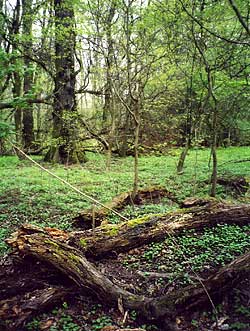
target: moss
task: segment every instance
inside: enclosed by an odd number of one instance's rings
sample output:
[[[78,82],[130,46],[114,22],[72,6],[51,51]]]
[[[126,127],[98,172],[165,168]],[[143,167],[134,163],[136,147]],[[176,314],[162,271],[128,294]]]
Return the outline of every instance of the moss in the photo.
[[[82,248],[86,248],[87,246],[87,240],[83,238],[82,237],[79,241],[79,242],[82,247]]]
[[[107,235],[112,236],[114,236],[118,234],[119,230],[119,228],[115,226],[114,226],[107,231]]]
[[[138,218],[130,220],[127,223],[128,227],[134,227],[138,225],[142,224],[155,217],[161,217],[165,214],[155,214],[151,215],[148,215]]]
[[[47,239],[44,241],[44,242],[53,246],[59,249],[59,245],[55,242],[51,240]]]
[[[70,253],[69,252],[68,257],[75,262],[79,262],[80,258],[74,254]]]

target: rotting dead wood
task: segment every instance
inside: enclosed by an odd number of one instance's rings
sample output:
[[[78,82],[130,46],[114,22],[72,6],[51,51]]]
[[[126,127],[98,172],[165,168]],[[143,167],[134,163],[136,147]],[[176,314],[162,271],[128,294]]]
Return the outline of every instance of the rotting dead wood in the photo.
[[[242,225],[250,223],[250,205],[228,205],[212,199],[210,203],[205,205],[186,209],[181,209],[176,211],[158,215],[151,215],[118,224],[110,224],[98,227],[94,232],[91,230],[71,233],[68,243],[79,248],[87,257],[96,258],[100,258],[108,254],[118,254],[154,241],[159,241],[163,239],[168,235],[176,235],[184,230],[193,229],[202,229],[205,227],[212,227],[218,224],[237,224]]]
[[[81,289],[91,291],[102,302],[115,306],[120,302],[127,309],[132,309],[137,311],[148,320],[171,320],[179,314],[191,309],[200,308],[201,305],[207,304],[210,300],[207,293],[209,293],[210,298],[216,302],[220,300],[228,289],[232,287],[237,282],[248,274],[250,270],[250,252],[239,257],[229,264],[222,268],[207,279],[200,283],[183,288],[172,292],[164,296],[153,298],[137,295],[123,289],[114,283],[105,275],[96,269],[97,268],[85,258],[81,251],[57,240],[45,233],[25,233],[24,229],[16,236],[16,242],[12,241],[12,246],[22,255],[30,256],[40,261],[44,261],[55,268],[68,277]],[[30,307],[30,303],[24,304],[24,307]],[[4,308],[5,303],[1,302]],[[7,305],[9,300],[6,300]]]
[[[152,186],[144,189],[140,189],[132,200],[132,191],[122,193],[114,198],[111,202],[107,203],[106,205],[109,209],[103,207],[95,210],[91,209],[84,211],[74,218],[75,225],[76,225],[84,229],[88,229],[92,228],[93,218],[94,220],[95,226],[100,226],[102,221],[106,219],[110,213],[110,209],[120,211],[128,205],[140,205],[146,203],[159,203],[162,198],[168,198],[171,202],[178,203],[178,200],[173,193],[169,191],[165,188],[160,186]]]
[[[152,241],[159,240],[165,237],[167,233],[177,234],[184,229],[189,229],[193,228],[200,229],[206,226],[213,226],[220,223],[250,224],[250,205],[230,206],[214,201],[214,203],[200,207],[196,207],[156,216],[150,216],[137,220],[133,220],[114,227],[109,226],[101,227],[95,230],[69,234],[63,231],[49,228],[41,229],[37,227],[26,225],[20,228],[7,242],[14,248],[15,254],[19,256],[19,260],[26,257],[23,263],[32,258],[30,264],[38,266],[38,273],[33,274],[39,278],[39,263],[55,270],[64,277],[57,277],[58,282],[54,285],[49,284],[46,288],[43,278],[43,288],[39,288],[40,282],[35,283],[33,278],[33,288],[29,291],[28,278],[23,286],[26,292],[19,296],[10,291],[9,297],[5,291],[5,299],[0,298],[0,317],[4,319],[9,318],[10,325],[20,325],[38,311],[26,309],[33,305],[32,300],[32,293],[38,294],[44,304],[37,304],[41,312],[49,305],[63,298],[68,293],[72,293],[72,282],[78,287],[79,291],[87,291],[91,293],[101,301],[116,307],[119,300],[126,309],[133,309],[140,312],[146,319],[159,320],[165,319],[170,320],[182,312],[198,308],[209,301],[206,291],[215,302],[220,300],[230,287],[250,273],[250,253],[245,254],[219,270],[201,283],[191,285],[158,298],[151,298],[134,294],[125,290],[113,282],[86,259],[85,254],[94,258],[100,258],[111,252],[126,251]],[[58,297],[56,291],[60,287],[63,295]],[[71,282],[61,284],[63,278],[70,279]],[[55,289],[55,296],[49,289]],[[48,292],[50,300],[45,300],[47,296]],[[20,319],[16,319],[19,313]],[[6,285],[1,282],[2,287]],[[8,277],[5,282],[8,284]],[[34,260],[39,262],[34,264]],[[6,330],[15,330],[10,328]]]
[[[5,329],[9,331],[15,331],[34,316],[40,313],[45,311],[49,308],[52,307],[66,299],[66,297],[73,294],[73,289],[69,288],[65,288],[61,286],[50,286],[43,289],[39,289],[25,293],[25,295],[19,295],[0,301],[0,319],[5,321]]]

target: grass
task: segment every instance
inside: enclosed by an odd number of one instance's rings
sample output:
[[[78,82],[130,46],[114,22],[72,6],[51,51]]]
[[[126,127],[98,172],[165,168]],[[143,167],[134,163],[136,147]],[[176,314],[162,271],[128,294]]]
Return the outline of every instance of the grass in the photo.
[[[91,202],[87,200],[57,180],[27,161],[20,161],[17,157],[11,156],[0,157],[0,175],[1,179],[0,194],[0,220],[1,224],[0,241],[0,252],[4,252],[6,247],[3,242],[7,235],[21,224],[27,222],[37,224],[41,226],[53,226],[69,230],[71,226],[71,219],[82,210],[91,207]],[[176,166],[180,152],[178,148],[169,151],[169,155],[163,156],[142,156],[139,163],[140,187],[157,184],[165,186],[172,191],[181,199],[190,196],[207,196],[209,191],[209,185],[204,182],[210,177],[209,163],[210,153],[209,149],[194,149],[190,151],[185,164],[184,175],[176,175]],[[133,181],[133,157],[113,158],[110,172],[105,169],[105,156],[98,154],[88,154],[89,161],[81,166],[69,166],[42,164],[47,168],[84,192],[104,203],[111,200],[115,196],[120,193],[131,189]],[[250,162],[234,163],[229,162],[233,160],[246,159],[250,154],[250,147],[232,147],[224,149],[218,149],[219,171],[221,175],[229,174],[246,176],[250,181]],[[169,207],[164,201],[158,206],[148,206],[143,209],[132,210],[128,208],[125,212],[129,218],[140,216],[149,212],[165,212]],[[233,200],[232,196],[227,194],[224,188],[218,185],[218,196],[225,199]],[[241,199],[249,202],[249,194]],[[41,163],[38,156],[34,158]],[[118,221],[114,217],[114,222]]]
[[[7,253],[7,247],[4,242],[5,238],[20,225],[27,222],[43,226],[52,226],[64,229],[70,229],[72,225],[71,219],[84,209],[92,207],[92,203],[35,166],[28,161],[21,161],[16,157],[12,156],[0,157],[0,254]],[[240,227],[233,225],[223,225],[197,233],[193,231],[184,232],[175,239],[168,237],[160,243],[152,243],[141,252],[140,256],[132,255],[123,262],[128,269],[139,268],[145,271],[169,272],[173,274],[167,282],[177,282],[182,285],[192,282],[190,267],[202,275],[214,268],[227,263],[250,248],[250,226]],[[177,175],[176,170],[180,149],[174,149],[164,156],[141,156],[139,162],[140,188],[155,185],[164,186],[181,200],[190,196],[207,197],[209,190],[208,180],[211,172],[209,165],[210,153],[209,149],[193,149],[188,153],[183,175]],[[34,158],[38,162],[79,189],[95,198],[103,203],[110,201],[113,197],[125,191],[131,190],[133,182],[133,157],[121,158],[113,157],[110,171],[106,171],[104,155],[88,154],[89,161],[82,165],[68,167],[43,163],[39,157]],[[250,158],[250,147],[231,147],[224,149],[218,149],[219,171],[219,176],[244,176],[250,181],[250,162],[235,163],[230,161]],[[162,199],[161,204],[149,204],[142,206],[126,207],[122,214],[128,218],[135,218],[152,213],[162,213],[177,208],[166,199]],[[55,320],[54,326],[50,327],[51,331],[56,330],[75,331],[85,329],[77,319],[71,317],[70,309],[63,307],[52,316]],[[90,312],[91,330],[100,330],[103,326],[111,324],[109,313],[103,312],[102,308]],[[235,203],[242,202],[250,202],[250,192],[236,200],[224,187],[218,185],[217,191],[218,197]],[[249,310],[240,301],[235,303],[235,313],[249,316]],[[247,321],[235,318],[230,329],[235,330],[244,330],[244,325]],[[27,330],[39,330],[41,320],[34,319],[27,326]],[[120,222],[116,216],[110,215],[110,221],[114,223]],[[165,286],[165,280],[159,280],[159,286]],[[137,318],[131,313],[131,324]],[[152,326],[146,326],[147,330],[153,330]]]

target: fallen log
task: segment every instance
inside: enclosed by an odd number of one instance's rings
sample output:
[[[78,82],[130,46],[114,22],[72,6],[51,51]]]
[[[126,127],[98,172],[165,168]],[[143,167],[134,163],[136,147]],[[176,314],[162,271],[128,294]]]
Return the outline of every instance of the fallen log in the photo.
[[[9,299],[4,300],[0,301],[0,319],[5,322],[3,326],[5,330],[12,331],[18,330],[25,322],[29,320],[34,316],[35,316],[51,307],[52,307],[66,299],[67,296],[72,295],[74,291],[70,288],[65,288],[61,286],[55,287],[51,286],[47,288],[31,291],[22,296],[18,295]]]
[[[72,232],[68,240],[68,243],[78,248],[85,253],[87,257],[96,258],[100,258],[108,254],[118,254],[154,241],[159,241],[165,238],[168,234],[175,235],[184,230],[193,229],[202,229],[205,227],[212,227],[218,224],[237,224],[242,225],[250,223],[250,205],[229,205],[221,203],[215,200],[211,200],[210,203],[201,206],[190,208],[177,210],[177,211],[159,215],[151,215],[118,224],[108,224],[97,228],[93,231],[89,230],[77,232]]]
[[[232,195],[237,196],[243,195],[247,192],[249,188],[249,184],[245,178],[241,176],[236,176],[232,177],[220,177],[217,179],[217,183],[226,187],[226,189],[230,190],[232,193]]]
[[[174,203],[178,203],[178,200],[173,193],[167,190],[166,188],[158,186],[153,186],[139,190],[132,200],[132,191],[122,193],[114,198],[112,201],[106,204],[107,208],[102,207],[95,210],[91,209],[81,212],[78,216],[73,219],[75,225],[79,226],[84,229],[89,229],[93,227],[93,220],[94,222],[94,226],[100,226],[102,221],[106,219],[110,213],[111,208],[113,210],[120,211],[128,205],[138,205],[150,202],[153,203],[159,203],[162,198],[166,197]]]
[[[224,177],[218,177],[217,179],[217,183],[223,186],[224,186],[228,193],[232,194],[231,195],[236,197],[244,195],[248,190],[250,185],[246,178],[241,176],[226,176]],[[209,181],[206,181],[206,183],[209,183]]]
[[[165,238],[168,234],[175,235],[184,230],[192,229],[201,230],[206,227],[212,227],[218,224],[233,224],[244,225],[250,223],[250,205],[229,205],[210,199],[206,204],[162,214],[151,215],[118,224],[109,224],[98,227],[94,231],[90,230],[67,233],[60,230],[48,228],[43,229],[29,224],[24,225],[19,231],[31,234],[48,234],[54,238],[77,248],[81,250],[88,257],[98,259],[109,254],[118,254],[154,241],[159,241]],[[6,242],[14,246],[17,240],[17,232]]]
[[[123,289],[110,281],[108,277],[96,269],[83,255],[81,251],[60,241],[45,233],[28,233],[23,229],[16,237],[16,241],[11,241],[13,247],[22,255],[31,256],[41,261],[45,261],[59,270],[73,281],[79,288],[88,290],[106,304],[116,305],[118,303],[127,309],[132,309],[140,312],[147,320],[164,320],[171,321],[179,314],[187,310],[198,308],[212,300],[216,302],[221,299],[225,292],[237,282],[248,274],[250,270],[250,252],[239,257],[232,262],[215,273],[207,279],[200,282],[172,292],[167,295],[156,298],[150,298],[132,293]]]
[[[33,306],[28,302],[31,297],[30,292],[37,293],[46,293],[48,288],[55,288],[55,285],[47,285],[42,276],[42,282],[39,281],[39,264],[33,261],[45,261],[46,265],[50,265],[70,279],[82,290],[86,289],[106,303],[114,305],[119,301],[128,309],[135,309],[148,319],[160,319],[165,318],[169,319],[185,309],[193,309],[201,304],[209,302],[207,291],[213,300],[219,300],[227,289],[249,272],[250,260],[250,253],[246,254],[220,270],[208,279],[197,285],[188,287],[156,299],[136,295],[127,291],[110,281],[108,277],[99,271],[85,258],[84,253],[93,258],[98,258],[113,251],[117,253],[137,247],[151,241],[159,240],[165,237],[166,233],[177,234],[184,229],[196,228],[200,229],[206,226],[213,226],[220,223],[250,224],[250,205],[230,206],[214,201],[204,206],[195,207],[161,215],[156,215],[127,222],[120,225],[100,227],[94,231],[86,231],[69,234],[63,231],[49,228],[43,229],[33,226],[25,225],[7,241],[14,248],[21,258],[25,255],[28,260],[32,257],[31,263],[33,268],[38,265],[37,271],[28,279],[24,277],[21,283],[22,291],[27,293],[22,298],[15,295],[15,291],[1,290],[5,297],[1,302],[0,317],[5,318],[9,315],[8,311],[14,311],[10,316],[12,325],[20,325],[33,315],[25,308]],[[73,286],[70,282],[64,281],[64,289]],[[14,310],[21,312],[22,319],[18,320]],[[2,280],[1,285],[3,289],[11,289],[11,286],[6,286]],[[55,300],[51,297],[50,303],[56,302],[58,298],[55,291]],[[58,276],[59,283],[56,287],[63,281],[63,277]],[[44,310],[46,305],[36,305]],[[27,294],[29,284],[33,286]],[[48,276],[54,272],[47,271]],[[43,269],[44,264],[40,263]]]

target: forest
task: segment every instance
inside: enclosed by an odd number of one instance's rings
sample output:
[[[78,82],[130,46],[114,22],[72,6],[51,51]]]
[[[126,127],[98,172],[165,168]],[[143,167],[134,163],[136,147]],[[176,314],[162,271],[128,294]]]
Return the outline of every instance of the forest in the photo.
[[[250,331],[250,36],[250,0],[0,0],[0,295],[0,331]]]

